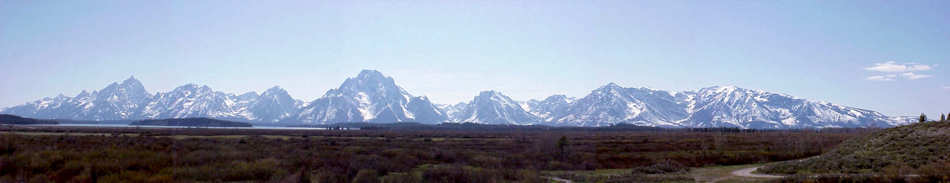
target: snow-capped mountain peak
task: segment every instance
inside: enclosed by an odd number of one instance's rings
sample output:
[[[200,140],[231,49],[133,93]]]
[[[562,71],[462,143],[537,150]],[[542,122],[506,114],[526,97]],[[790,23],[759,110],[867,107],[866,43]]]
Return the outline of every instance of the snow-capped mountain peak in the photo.
[[[286,94],[287,92],[287,91],[279,86],[274,86],[264,91],[262,95],[279,95]]]
[[[540,121],[538,117],[525,110],[521,104],[513,100],[500,92],[492,90],[479,92],[478,96],[474,97],[472,101],[464,105],[463,109],[458,111],[460,113],[454,116],[456,121],[463,122],[488,123],[491,124],[532,124]]]
[[[276,86],[261,92],[248,92],[238,95],[216,91],[207,85],[185,84],[167,92],[148,93],[142,83],[133,77],[109,84],[101,90],[83,91],[73,97],[61,95],[2,109],[0,113],[14,114],[29,117],[86,120],[128,120],[152,118],[208,117],[231,120],[258,122],[295,122],[318,123],[355,122],[421,122],[428,123],[451,122],[468,122],[498,124],[539,124],[561,126],[604,126],[622,123],[650,126],[671,127],[801,128],[850,127],[882,127],[906,124],[910,118],[889,117],[874,111],[797,98],[784,94],[731,86],[714,86],[691,91],[672,92],[647,88],[626,88],[612,82],[593,90],[586,96],[576,98],[555,94],[540,100],[517,101],[498,91],[491,90],[479,92],[472,100],[453,105],[436,105],[426,96],[413,96],[395,83],[394,79],[374,70],[363,70],[357,76],[346,79],[338,88],[328,90],[322,97],[309,102],[293,99],[285,89]]]
[[[346,79],[339,88],[328,91],[324,96],[309,103],[301,110],[296,119],[300,121],[309,121],[325,123],[330,122],[390,122],[409,121],[440,122],[446,120],[446,115],[426,98],[414,97],[395,83],[394,79],[374,70],[363,70],[355,77]]]

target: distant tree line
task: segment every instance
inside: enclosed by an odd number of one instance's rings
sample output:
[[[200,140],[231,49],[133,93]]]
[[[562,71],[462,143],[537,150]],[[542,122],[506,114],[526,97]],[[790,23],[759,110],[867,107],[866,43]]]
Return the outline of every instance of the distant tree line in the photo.
[[[948,114],[950,114],[950,113],[947,114],[941,113],[939,121],[932,121],[935,122],[948,122]],[[919,117],[918,123],[919,122],[928,122],[929,120],[926,114],[922,113],[921,114]]]

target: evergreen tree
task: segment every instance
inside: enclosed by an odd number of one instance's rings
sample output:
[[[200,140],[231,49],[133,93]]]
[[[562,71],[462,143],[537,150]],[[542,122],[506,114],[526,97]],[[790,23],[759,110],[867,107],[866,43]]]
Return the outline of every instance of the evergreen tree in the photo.
[[[566,148],[568,144],[568,140],[567,140],[566,136],[562,136],[558,141],[556,145],[558,149],[558,156],[560,157],[564,157],[566,153]]]
[[[922,113],[919,118],[919,122],[925,122],[927,121],[927,117],[926,115]]]

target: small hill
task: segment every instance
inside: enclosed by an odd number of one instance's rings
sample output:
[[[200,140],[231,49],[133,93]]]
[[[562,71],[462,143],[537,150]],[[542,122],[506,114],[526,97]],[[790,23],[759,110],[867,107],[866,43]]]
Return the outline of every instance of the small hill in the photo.
[[[4,114],[0,114],[0,124],[15,124],[19,125],[40,124],[58,124],[58,122],[57,121],[49,120],[43,120],[28,118],[20,117],[20,116]]]
[[[174,119],[167,119],[147,120],[137,121],[130,124],[131,125],[141,125],[164,126],[181,126],[204,127],[251,127],[252,125],[248,123],[227,121],[207,118],[176,118]]]
[[[759,170],[764,173],[777,174],[876,174],[889,173],[897,171],[921,174],[934,173],[935,170],[946,171],[947,166],[950,166],[950,122],[926,122],[880,130],[864,136],[848,140],[831,151],[816,157],[803,160],[784,162],[765,167]]]

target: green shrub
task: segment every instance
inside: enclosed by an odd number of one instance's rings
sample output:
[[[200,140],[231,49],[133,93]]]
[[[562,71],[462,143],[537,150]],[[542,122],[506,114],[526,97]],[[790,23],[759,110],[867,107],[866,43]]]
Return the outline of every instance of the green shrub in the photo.
[[[383,183],[413,183],[422,182],[419,179],[411,174],[407,173],[390,173],[380,178],[380,182]]]
[[[685,172],[689,170],[689,168],[675,161],[666,160],[654,164],[649,166],[632,168],[632,174],[661,174],[681,172]]]
[[[360,169],[354,178],[352,182],[355,183],[377,183],[379,182],[377,170],[365,169]]]

